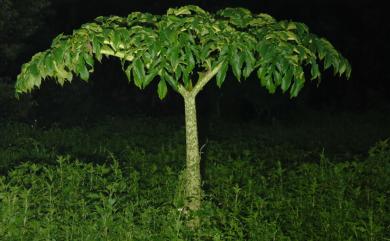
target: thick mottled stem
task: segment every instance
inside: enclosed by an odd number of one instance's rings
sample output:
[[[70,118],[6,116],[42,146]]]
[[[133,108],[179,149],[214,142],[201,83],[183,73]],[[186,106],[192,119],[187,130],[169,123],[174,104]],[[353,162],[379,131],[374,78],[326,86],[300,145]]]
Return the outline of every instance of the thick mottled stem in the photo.
[[[216,74],[221,68],[222,64],[218,64],[215,68],[203,74],[199,79],[193,90],[188,90],[183,86],[179,84],[178,91],[184,98],[185,110],[186,145],[186,158],[185,185],[185,197],[186,199],[185,208],[191,211],[196,211],[200,209],[201,203],[201,183],[200,162],[201,158],[199,148],[196,108],[196,96],[199,92]],[[188,224],[190,227],[195,228],[199,226],[200,220],[197,218],[193,218]]]
[[[184,96],[185,110],[185,116],[186,138],[186,165],[185,184],[186,206],[189,210],[194,211],[198,210],[200,208],[201,198],[201,187],[200,164],[200,157],[198,139],[197,120],[196,113],[196,109],[195,96],[190,92],[186,92],[188,93]]]

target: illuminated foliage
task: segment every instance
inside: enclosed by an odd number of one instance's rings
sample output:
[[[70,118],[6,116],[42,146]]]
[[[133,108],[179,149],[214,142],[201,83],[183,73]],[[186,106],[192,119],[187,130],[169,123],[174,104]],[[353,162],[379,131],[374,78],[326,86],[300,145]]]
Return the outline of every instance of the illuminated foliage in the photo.
[[[166,15],[161,16],[138,12],[132,13],[126,17],[97,17],[94,22],[85,24],[71,35],[60,35],[54,39],[50,49],[34,55],[30,62],[24,65],[17,80],[16,93],[28,92],[41,85],[41,81],[49,77],[55,78],[59,84],[63,85],[65,81],[72,81],[74,74],[87,81],[93,69],[95,60],[100,61],[103,56],[114,56],[121,59],[124,72],[130,81],[140,88],[145,88],[152,80],[158,80],[158,93],[161,99],[165,97],[170,85],[175,91],[180,87],[190,90],[195,86],[205,73],[219,67],[216,73],[216,84],[221,86],[230,67],[235,77],[239,80],[247,78],[255,71],[262,85],[272,93],[279,87],[284,92],[288,91],[294,98],[305,84],[304,66],[309,65],[311,79],[320,80],[320,66],[322,61],[325,70],[332,66],[335,73],[350,75],[351,69],[349,63],[327,40],[310,33],[306,24],[289,21],[278,21],[266,14],[254,14],[244,8],[228,8],[213,14],[207,12],[196,6],[186,6],[176,9],[169,9]],[[196,80],[195,71],[199,73]]]

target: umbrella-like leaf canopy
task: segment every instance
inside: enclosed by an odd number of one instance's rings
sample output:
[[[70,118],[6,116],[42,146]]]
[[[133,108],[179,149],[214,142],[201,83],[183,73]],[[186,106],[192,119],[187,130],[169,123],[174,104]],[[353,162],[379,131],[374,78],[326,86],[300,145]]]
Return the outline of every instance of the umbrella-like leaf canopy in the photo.
[[[179,8],[170,8],[165,15],[153,15],[149,13],[134,12],[126,17],[113,16],[96,18],[94,22],[85,24],[71,34],[57,36],[48,50],[35,54],[30,61],[22,66],[21,73],[17,76],[16,89],[17,95],[40,86],[42,81],[50,77],[62,85],[67,81],[71,82],[75,74],[86,82],[94,69],[94,61],[101,61],[103,56],[111,56],[119,58],[127,78],[140,88],[144,88],[154,80],[158,80],[158,95],[164,98],[170,85],[175,91],[182,87],[189,92],[206,73],[213,73],[216,77],[216,82],[219,87],[224,81],[229,67],[237,79],[248,78],[255,70],[262,86],[272,93],[279,87],[285,92],[289,90],[291,97],[297,96],[305,81],[304,67],[309,65],[311,79],[320,79],[320,61],[325,69],[333,67],[334,73],[350,75],[351,69],[347,60],[334,48],[330,42],[311,33],[306,25],[291,21],[278,21],[266,14],[255,14],[244,8],[227,8],[214,13],[209,13],[196,6],[186,6]]]

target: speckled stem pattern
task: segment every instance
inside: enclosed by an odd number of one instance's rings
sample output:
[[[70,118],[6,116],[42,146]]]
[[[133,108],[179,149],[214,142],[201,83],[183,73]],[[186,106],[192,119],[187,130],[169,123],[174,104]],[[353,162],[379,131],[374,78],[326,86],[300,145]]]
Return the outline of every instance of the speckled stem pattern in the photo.
[[[185,98],[185,115],[186,137],[186,174],[185,191],[187,203],[186,207],[190,210],[197,210],[200,208],[201,198],[201,186],[200,163],[200,157],[198,139],[197,121],[196,114],[196,105],[194,95],[189,97]]]
[[[201,186],[200,161],[201,159],[199,148],[197,122],[196,107],[196,96],[220,69],[222,65],[218,64],[215,68],[205,73],[192,90],[186,90],[183,86],[179,86],[178,91],[183,96],[185,107],[185,117],[186,139],[186,156],[185,187],[185,209],[192,211],[198,211],[201,205],[201,195],[202,191]],[[199,226],[199,219],[190,220],[189,226],[194,227]]]

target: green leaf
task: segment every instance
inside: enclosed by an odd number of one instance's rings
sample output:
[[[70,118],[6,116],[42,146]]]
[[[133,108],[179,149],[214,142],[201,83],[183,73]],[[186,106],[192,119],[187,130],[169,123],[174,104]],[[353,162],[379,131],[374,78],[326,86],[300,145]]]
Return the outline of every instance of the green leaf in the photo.
[[[350,64],[347,62],[346,76],[348,80],[350,78],[352,69],[351,68]]]
[[[55,68],[52,56],[49,52],[45,57],[44,64],[45,62],[45,67],[47,71],[48,76],[49,75],[52,75],[55,69]]]
[[[73,76],[72,72],[69,72],[64,69],[64,66],[60,65],[55,65],[56,74],[57,80],[61,85],[63,85],[65,80],[67,80],[71,81],[73,77]]]
[[[184,86],[186,89],[190,89],[189,88],[191,84],[190,78],[190,74],[187,70],[183,70],[183,76],[182,80],[183,79]]]
[[[278,70],[274,70],[273,73],[273,79],[275,86],[276,87],[280,85],[282,80],[281,74]]]
[[[122,39],[120,40],[124,43],[128,42],[130,39],[129,31],[125,28],[123,28],[117,31],[119,32]]]
[[[29,70],[31,74],[29,77],[30,77],[28,81],[29,81],[29,85],[33,88],[33,86],[40,86],[41,82],[41,75],[37,65],[36,61],[35,61],[31,63]]]
[[[72,52],[70,51],[66,51],[64,54],[64,58],[63,62],[65,65],[69,65],[69,64],[73,63],[73,59]],[[57,62],[60,63],[62,62]]]
[[[243,59],[242,54],[237,51],[237,49],[235,49],[231,52],[230,59],[230,63],[232,67],[233,73],[238,80],[240,81],[241,77],[241,71],[243,63]]]
[[[182,69],[181,65],[178,65],[175,70],[175,78],[177,82],[181,77],[182,73]]]
[[[335,73],[339,72],[340,64],[340,59],[338,55],[334,56],[332,56],[332,65],[334,70],[334,74],[337,74]]]
[[[185,49],[186,55],[187,65],[186,70],[189,74],[190,73],[192,72],[194,68],[196,63],[193,55],[190,49],[188,48]]]
[[[326,55],[325,58],[324,64],[324,68],[325,70],[329,68],[332,64],[332,57],[328,55]]]
[[[189,9],[183,7],[178,9],[172,8],[168,9],[167,14],[170,15],[177,15],[175,16],[184,15],[190,15],[191,13]]]
[[[102,31],[102,27],[96,23],[89,23],[82,25],[82,28],[84,28],[88,30],[96,32],[100,32]]]
[[[131,82],[131,75],[132,65],[128,65],[126,69],[125,68],[125,73],[129,83]]]
[[[159,70],[155,69],[153,70],[148,74],[145,76],[145,79],[143,83],[143,88],[144,88],[149,85],[152,80],[157,76],[158,72],[158,71]]]
[[[112,34],[113,36],[112,37],[113,45],[116,50],[118,50],[121,38],[121,33],[118,31],[113,31]]]
[[[252,52],[249,50],[245,50],[244,54],[245,56],[245,66],[243,70],[243,76],[245,79],[248,78],[254,69],[254,68],[256,61],[255,57],[254,57]]]
[[[168,58],[174,71],[176,71],[177,66],[179,63],[179,48],[178,46],[174,46],[170,48],[169,48],[167,52]]]
[[[277,49],[275,46],[271,45],[265,45],[269,47],[266,47],[266,51],[263,53],[261,53],[262,59],[263,62],[268,63],[273,62],[273,60],[277,54],[276,55]]]
[[[283,92],[284,94],[288,89],[290,87],[293,74],[291,68],[289,68],[285,73],[282,79],[281,86],[281,88]]]
[[[273,81],[272,76],[271,74],[266,74],[264,78],[261,81],[262,86],[266,87],[266,88],[271,94],[275,93],[276,87]]]
[[[299,42],[298,38],[296,34],[290,31],[286,31],[285,33],[287,34],[287,40],[292,41]]]
[[[183,78],[183,82],[186,89],[188,89],[193,86],[192,85],[190,78],[190,76],[195,66],[195,60],[190,48],[189,47],[185,47],[185,61],[187,65],[183,70],[182,72]]]
[[[85,81],[88,81],[89,77],[89,72],[83,60],[80,60],[77,65],[76,70],[78,73],[81,79]]]
[[[226,77],[227,72],[229,64],[228,65],[228,61],[224,60],[222,64],[222,67],[221,68],[216,75],[216,80],[218,88],[219,87],[221,87]]]
[[[320,73],[318,64],[314,61],[311,65],[311,76],[312,76],[311,78],[312,80],[320,77]]]
[[[206,14],[206,12],[204,10],[197,6],[193,5],[189,5],[178,8],[172,8],[168,9],[167,14],[168,15],[174,15],[178,16],[183,15],[190,15],[192,11],[198,14]]]
[[[35,77],[40,77],[40,75],[37,64],[35,63],[37,62],[32,62],[29,69],[31,74]]]
[[[276,89],[276,87],[273,81],[272,76],[272,71],[270,71],[271,67],[267,67],[263,66],[259,68],[257,72],[258,77],[260,80],[261,85],[267,89],[270,93],[274,93]]]
[[[290,90],[290,96],[292,97],[296,97],[300,91],[303,87],[304,86],[305,78],[304,73],[302,68],[300,67],[301,68],[296,68],[294,71],[294,75],[295,79],[293,84]]]
[[[177,32],[174,30],[168,27],[160,30],[160,34],[162,38],[163,42],[169,42],[167,43],[172,44],[176,42],[177,38]]]
[[[267,71],[266,72],[266,68],[267,67],[263,66],[259,68],[258,67],[257,74],[257,75],[260,80],[260,81],[265,78],[266,73]]]
[[[164,99],[167,93],[167,87],[166,83],[164,79],[161,79],[158,85],[158,91],[157,89],[159,97],[161,100]]]
[[[59,63],[62,62],[63,56],[64,58],[65,47],[64,45],[60,45],[60,46],[54,49],[53,52],[55,57],[55,61]]]
[[[141,83],[144,81],[145,75],[144,63],[142,62],[140,58],[137,58],[133,63],[133,70],[134,82],[137,87],[142,88],[143,84]]]
[[[263,27],[263,26],[268,24],[275,23],[275,19],[271,16],[267,14],[261,13],[257,15],[255,19],[254,17],[250,22],[249,24],[252,26],[259,27]]]
[[[289,22],[287,26],[287,30],[295,30],[297,27],[295,23],[293,22]]]
[[[294,81],[294,82],[290,90],[290,96],[293,97],[297,97],[300,90],[301,90],[303,86],[302,83],[301,85],[299,81]]]
[[[176,92],[178,88],[178,83],[171,75],[166,72],[165,72],[163,80],[164,79]]]
[[[99,38],[94,37],[92,40],[93,51],[95,54],[95,56],[99,62],[101,61],[102,57],[100,50],[101,52],[101,45],[98,39]]]
[[[240,27],[245,27],[253,18],[251,13],[248,9],[242,8],[227,8],[217,12],[217,14],[226,18],[229,18],[229,22]]]
[[[159,56],[158,58],[154,58],[152,62],[148,68],[149,69],[153,69],[160,68],[161,65],[160,65],[163,59],[163,57]]]
[[[94,60],[92,56],[86,53],[84,53],[83,56],[84,59],[87,64],[91,67],[95,66],[94,65]]]
[[[347,68],[347,63],[345,59],[342,59],[342,60],[340,63],[338,72],[340,77],[346,70]]]
[[[56,46],[61,45],[61,43],[64,39],[66,37],[62,34],[64,33],[61,33],[55,37],[52,42],[51,47],[52,48],[54,48]]]

